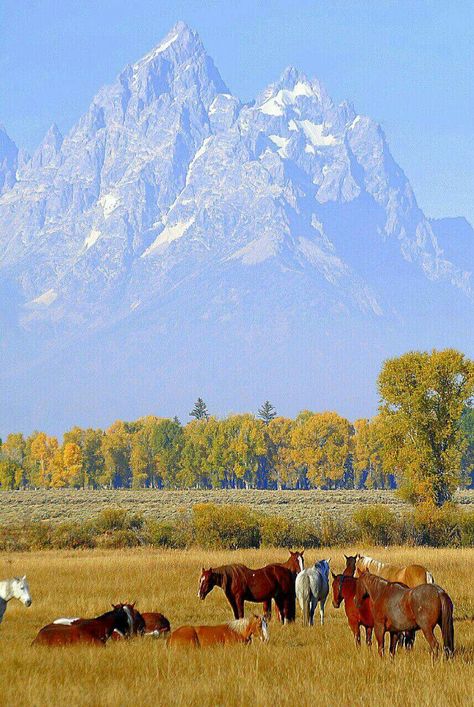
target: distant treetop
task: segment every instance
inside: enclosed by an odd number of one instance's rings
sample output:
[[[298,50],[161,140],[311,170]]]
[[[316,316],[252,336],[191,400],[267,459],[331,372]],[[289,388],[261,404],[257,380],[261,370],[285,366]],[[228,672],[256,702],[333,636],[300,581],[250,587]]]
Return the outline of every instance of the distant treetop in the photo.
[[[196,402],[192,410],[189,414],[192,418],[193,417],[198,420],[209,419],[209,414],[206,403],[204,401],[200,396]]]
[[[276,409],[267,399],[259,409],[257,416],[264,421],[265,424],[267,424],[276,417],[277,413]]]

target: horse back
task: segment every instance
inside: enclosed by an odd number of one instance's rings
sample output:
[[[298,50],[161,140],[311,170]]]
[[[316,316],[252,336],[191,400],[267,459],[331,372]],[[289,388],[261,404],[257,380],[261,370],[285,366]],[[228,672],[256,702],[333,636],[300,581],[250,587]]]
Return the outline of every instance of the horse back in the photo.
[[[218,644],[244,643],[245,639],[242,635],[231,629],[226,623],[222,625],[210,626],[198,626],[194,627],[198,637],[199,645],[203,647]]]
[[[195,627],[191,626],[182,626],[172,631],[167,641],[167,647],[191,647],[198,648],[200,644],[198,636]]]
[[[431,576],[425,567],[417,564],[413,564],[405,567],[403,573],[403,578],[400,580],[405,583],[408,587],[413,588],[428,582],[428,578]]]

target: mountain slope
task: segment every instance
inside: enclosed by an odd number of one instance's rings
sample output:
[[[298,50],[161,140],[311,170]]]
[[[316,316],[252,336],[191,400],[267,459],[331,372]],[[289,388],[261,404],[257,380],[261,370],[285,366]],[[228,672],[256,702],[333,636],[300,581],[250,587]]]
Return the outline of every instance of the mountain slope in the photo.
[[[467,222],[429,221],[418,206],[407,177],[393,159],[381,127],[346,103],[335,104],[318,80],[310,80],[291,66],[251,104],[243,105],[228,90],[197,34],[179,22],[159,45],[138,62],[125,68],[112,85],[99,90],[88,111],[65,137],[53,125],[31,159],[23,159],[6,135],[0,141],[0,289],[6,305],[2,314],[3,387],[7,406],[0,416],[0,427],[71,424],[90,410],[89,397],[93,396],[97,424],[120,414],[130,416],[160,405],[161,412],[181,412],[195,394],[206,394],[220,412],[236,406],[255,407],[261,397],[273,397],[288,412],[304,406],[335,406],[350,415],[361,414],[374,404],[374,379],[382,358],[408,347],[454,345],[470,349],[465,324],[472,320],[473,231]]]

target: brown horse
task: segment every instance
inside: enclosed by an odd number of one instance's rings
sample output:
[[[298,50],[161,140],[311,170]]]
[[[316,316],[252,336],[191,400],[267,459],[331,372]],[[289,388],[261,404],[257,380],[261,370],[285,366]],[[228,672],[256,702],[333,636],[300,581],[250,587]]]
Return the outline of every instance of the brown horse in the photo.
[[[357,554],[355,557],[355,571],[354,576],[358,577],[366,570],[372,574],[383,578],[393,582],[400,582],[411,588],[427,583],[435,583],[432,574],[424,567],[417,564],[413,564],[402,567],[383,563],[368,557]],[[351,565],[354,558],[348,557],[346,569]]]
[[[361,640],[360,635],[360,627],[364,626],[366,637],[366,644],[371,647],[372,639],[372,633],[374,622],[371,607],[371,601],[369,597],[365,597],[360,607],[356,607],[354,603],[357,581],[353,576],[341,574],[337,575],[332,571],[333,582],[332,587],[333,596],[332,601],[334,608],[339,608],[343,600],[346,615],[357,646],[360,647]]]
[[[251,569],[241,564],[232,564],[208,569],[202,568],[199,584],[198,595],[200,599],[204,600],[208,593],[216,586],[222,588],[232,608],[236,620],[244,617],[244,601],[264,603],[264,611],[266,615],[270,615],[271,600],[274,599],[281,619],[283,623],[295,620],[296,607],[295,602],[295,578],[298,571],[276,563],[257,569]],[[296,563],[292,555],[288,562]]]
[[[113,610],[93,619],[76,619],[69,623],[52,623],[45,626],[39,631],[31,645],[39,645],[58,646],[82,643],[97,645],[104,645],[116,629],[121,635],[128,636],[133,634],[134,628],[133,616],[127,605],[119,604],[113,606]],[[66,619],[58,621],[69,621]]]
[[[439,652],[439,645],[433,631],[437,624],[441,627],[445,654],[449,657],[454,651],[453,605],[449,595],[440,587],[434,584],[423,584],[413,588],[408,588],[397,582],[391,582],[366,572],[357,581],[354,603],[357,608],[361,608],[366,597],[371,598],[375,635],[377,640],[379,655],[383,656],[385,632],[390,632],[390,656],[394,656],[400,632],[415,631],[421,629],[429,645],[432,656]]]
[[[141,614],[145,624],[144,631],[144,635],[149,635],[157,637],[161,637],[170,633],[170,622],[164,615],[158,612],[146,612]]]
[[[290,570],[293,575],[295,580],[298,573],[304,570],[304,549],[300,552],[298,551],[294,552],[289,549],[290,556],[286,562],[282,563],[271,563]],[[271,600],[268,600],[263,603],[264,614],[269,622],[271,620],[272,604]],[[275,604],[277,619],[281,622],[281,615],[278,606]]]
[[[252,617],[235,620],[224,624],[212,626],[183,626],[173,631],[168,639],[167,644],[170,647],[190,647],[197,648],[220,644],[226,645],[231,644],[242,643],[246,644],[250,643],[253,637],[258,638],[266,643],[269,639],[267,625],[265,617],[254,615]]]

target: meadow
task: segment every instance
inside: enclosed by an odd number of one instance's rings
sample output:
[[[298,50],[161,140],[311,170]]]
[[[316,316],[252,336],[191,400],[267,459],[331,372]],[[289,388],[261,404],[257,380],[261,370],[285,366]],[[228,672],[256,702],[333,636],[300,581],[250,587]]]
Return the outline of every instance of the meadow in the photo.
[[[454,600],[456,655],[452,661],[440,660],[432,665],[424,638],[418,634],[413,653],[399,652],[394,660],[379,658],[375,648],[356,650],[342,607],[336,611],[328,600],[325,627],[302,628],[299,609],[296,624],[283,627],[271,621],[269,643],[188,652],[168,651],[164,641],[141,637],[124,643],[109,643],[105,649],[84,647],[52,649],[29,646],[40,627],[58,616],[94,616],[106,610],[112,601],[137,600],[139,609],[163,611],[174,627],[184,623],[219,623],[233,618],[223,593],[217,588],[202,602],[196,597],[200,567],[240,561],[252,567],[286,559],[287,549],[221,551],[197,549],[181,550],[158,549],[58,551],[0,554],[1,577],[27,573],[34,604],[29,609],[12,600],[0,628],[2,650],[1,705],[20,705],[170,705],[322,705],[471,705],[474,691],[474,629],[474,549],[392,548],[349,547],[306,550],[306,564],[330,555],[334,571],[343,571],[343,554],[359,549],[384,561],[402,564],[417,562],[426,565]],[[261,607],[247,603],[247,612]]]
[[[270,514],[280,515],[299,522],[316,522],[325,514],[345,519],[356,509],[364,505],[379,504],[388,505],[398,516],[412,507],[400,500],[393,490],[309,490],[305,491],[241,490],[175,490],[138,489],[94,490],[54,489],[43,490],[0,491],[0,524],[4,525],[38,520],[59,521],[82,521],[90,519],[105,508],[116,506],[162,521],[175,521],[183,510],[189,510],[195,503],[239,504]],[[474,509],[474,490],[463,490],[455,494],[455,501],[465,509]]]

